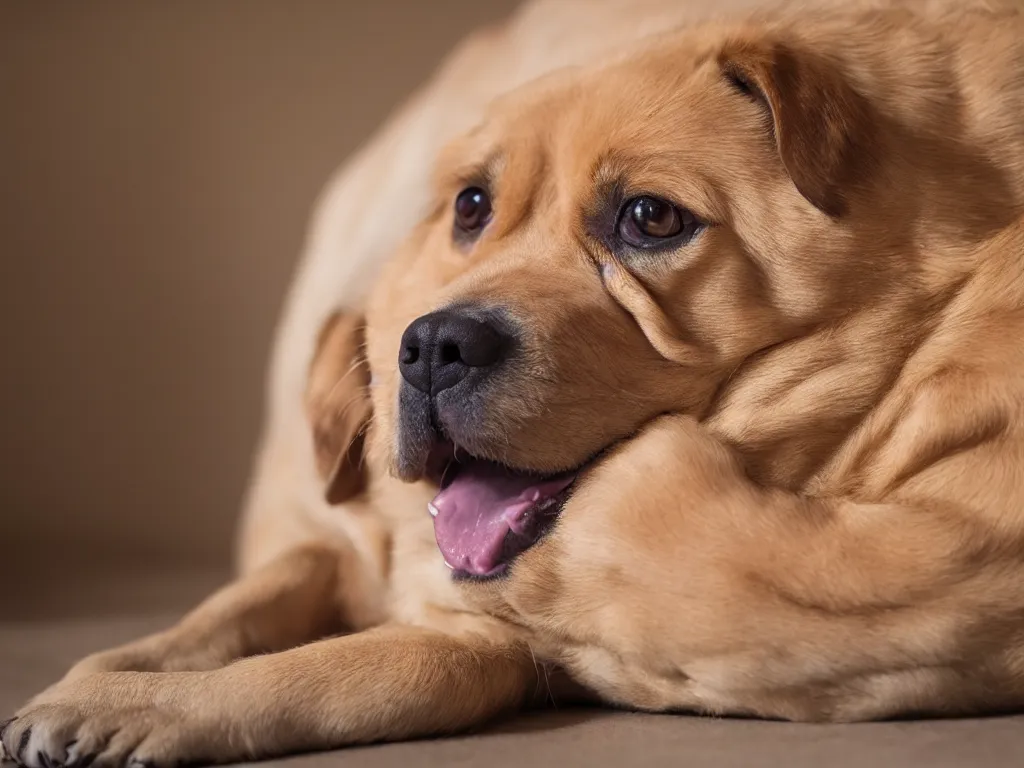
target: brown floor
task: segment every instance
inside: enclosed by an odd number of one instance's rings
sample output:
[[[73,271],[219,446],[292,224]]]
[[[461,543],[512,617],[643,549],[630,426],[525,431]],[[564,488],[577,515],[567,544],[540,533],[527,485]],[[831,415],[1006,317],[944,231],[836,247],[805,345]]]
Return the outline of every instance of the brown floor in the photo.
[[[671,716],[638,715],[599,710],[568,710],[527,716],[497,724],[482,733],[458,738],[376,746],[293,758],[285,762],[294,768],[319,768],[337,764],[350,768],[425,766],[541,767],[546,766],[677,766],[717,768],[771,766],[787,768],[879,768],[917,766],[931,768],[1024,767],[1024,716],[925,722],[905,722],[829,726]],[[32,593],[9,584],[0,626],[0,714],[8,712],[59,675],[79,656],[166,625],[182,610],[220,580],[217,575],[174,572],[145,576],[70,579],[49,569],[44,573],[23,572],[20,584],[41,584]]]

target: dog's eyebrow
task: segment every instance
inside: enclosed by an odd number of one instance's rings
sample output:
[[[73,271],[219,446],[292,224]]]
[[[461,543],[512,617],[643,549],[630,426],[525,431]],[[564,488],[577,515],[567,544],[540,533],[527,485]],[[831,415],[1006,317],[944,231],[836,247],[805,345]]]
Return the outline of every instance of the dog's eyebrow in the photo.
[[[597,186],[617,185],[624,189],[638,185],[630,180],[647,178],[652,176],[659,177],[671,175],[665,165],[666,157],[621,149],[611,149],[602,154],[591,166],[590,171],[592,182]],[[691,168],[688,173],[694,172]],[[640,186],[645,186],[641,181]]]
[[[447,175],[448,186],[453,187],[479,186],[492,191],[504,165],[505,155],[502,150],[493,150],[481,161],[469,163],[455,169]]]
[[[620,149],[609,149],[601,154],[591,165],[590,174],[592,180],[595,184],[604,185],[615,183],[621,183],[621,179],[628,175],[629,169],[635,166],[641,159]]]
[[[716,191],[715,185],[698,164],[690,163],[687,158],[677,159],[670,154],[647,155],[619,149],[612,149],[604,153],[591,164],[589,171],[592,185],[607,201],[613,199],[616,204],[627,196],[643,193],[663,196],[680,206],[688,209],[707,222],[717,222],[722,220],[727,207]]]

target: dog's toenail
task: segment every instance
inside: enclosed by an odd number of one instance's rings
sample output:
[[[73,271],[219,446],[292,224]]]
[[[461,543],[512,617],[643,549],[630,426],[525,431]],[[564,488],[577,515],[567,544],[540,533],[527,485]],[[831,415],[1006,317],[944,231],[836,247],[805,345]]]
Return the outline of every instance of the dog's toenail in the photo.
[[[15,756],[13,754],[9,753],[4,743],[3,739],[7,729],[17,718],[15,717],[11,717],[0,723],[0,763],[5,763],[9,760],[13,761]]]
[[[32,731],[32,727],[28,727],[21,735],[16,753],[14,756],[18,763],[23,762],[22,757],[30,739]]]
[[[72,756],[72,751],[77,744],[77,739],[67,742],[64,746],[64,753],[63,768],[71,768],[71,766],[76,765],[78,761]]]

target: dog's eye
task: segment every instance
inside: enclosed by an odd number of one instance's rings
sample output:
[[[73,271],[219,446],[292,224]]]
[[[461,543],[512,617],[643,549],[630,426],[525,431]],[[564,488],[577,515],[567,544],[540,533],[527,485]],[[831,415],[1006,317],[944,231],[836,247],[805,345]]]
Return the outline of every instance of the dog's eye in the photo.
[[[686,242],[701,228],[701,222],[687,210],[679,208],[667,201],[653,196],[640,196],[629,200],[623,207],[618,222],[617,228],[619,236],[626,244],[638,248],[648,248],[666,244],[669,240]]]
[[[456,225],[466,233],[475,233],[482,229],[490,220],[492,212],[491,200],[487,192],[480,187],[469,187],[460,192],[455,199],[454,208]]]

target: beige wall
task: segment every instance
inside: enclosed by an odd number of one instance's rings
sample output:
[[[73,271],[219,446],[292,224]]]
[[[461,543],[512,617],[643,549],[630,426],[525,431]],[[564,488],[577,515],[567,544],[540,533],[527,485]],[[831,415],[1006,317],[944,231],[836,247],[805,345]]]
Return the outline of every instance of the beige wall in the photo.
[[[356,2],[345,0],[89,0],[0,0],[0,325],[3,341],[0,387],[0,571],[27,559],[58,564],[111,559],[225,559],[260,418],[263,374],[271,331],[315,195],[335,165],[365,137],[467,29],[508,12],[513,0],[400,0]]]

